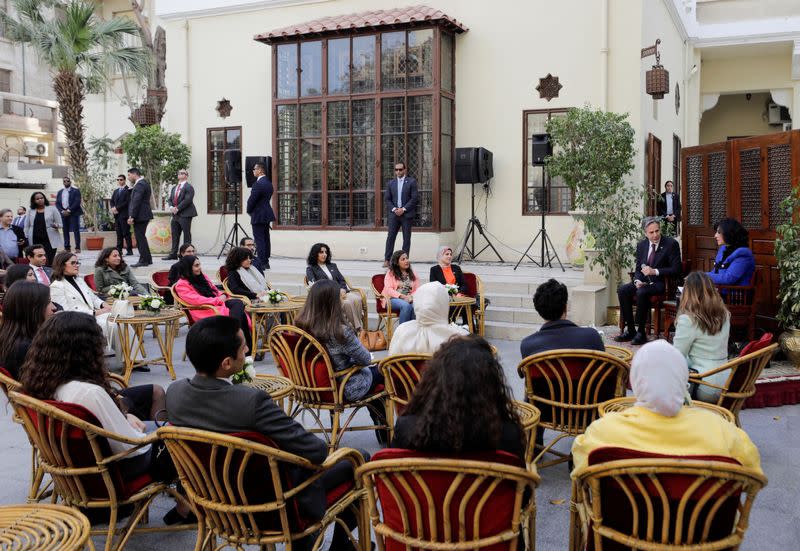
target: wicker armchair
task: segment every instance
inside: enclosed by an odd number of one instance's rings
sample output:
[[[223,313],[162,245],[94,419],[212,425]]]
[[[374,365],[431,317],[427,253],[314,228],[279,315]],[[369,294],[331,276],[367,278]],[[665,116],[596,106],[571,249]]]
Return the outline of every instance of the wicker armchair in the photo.
[[[698,374],[690,374],[689,381],[721,392],[716,405],[731,411],[735,417],[737,426],[741,426],[739,418],[739,413],[746,399],[754,395],[756,391],[755,382],[773,355],[779,344],[773,344],[748,354],[734,359],[714,369]],[[726,370],[730,370],[728,377],[723,385],[715,385],[707,380],[710,376]]]
[[[580,349],[561,349],[538,353],[523,359],[517,368],[520,376],[525,378],[526,400],[541,411],[540,426],[562,433],[541,449],[535,460],[540,468],[566,461],[571,462],[571,453],[565,454],[551,449],[563,437],[580,435],[599,415],[598,408],[600,404],[610,399],[624,396],[629,372],[629,365],[618,356],[605,352]],[[540,462],[545,453],[556,455],[557,459],[546,462]]]
[[[158,429],[158,435],[166,444],[188,497],[198,513],[198,529],[196,549],[217,548],[215,538],[220,537],[228,544],[239,549],[244,545],[256,545],[272,549],[275,544],[284,543],[291,549],[291,542],[306,536],[317,534],[313,549],[319,549],[327,527],[339,521],[338,515],[350,507],[359,519],[359,536],[369,547],[369,530],[362,503],[363,493],[359,479],[349,481],[327,493],[326,513],[320,520],[304,518],[294,497],[316,481],[334,464],[343,460],[352,463],[354,470],[365,462],[357,450],[342,448],[330,455],[322,465],[315,465],[303,458],[280,450],[266,437],[258,433],[242,433],[230,435],[193,429],[167,426]],[[312,474],[298,484],[287,474],[289,469],[301,468]]]
[[[541,480],[536,473],[521,467],[519,458],[502,451],[471,454],[454,457],[445,457],[407,450],[389,448],[378,451],[367,464],[359,468],[357,474],[362,480],[368,502],[369,514],[379,550],[432,549],[454,551],[479,549],[512,550],[524,549],[523,538],[528,541],[527,549],[535,549],[535,490]]]
[[[357,292],[361,297],[363,323],[363,327],[368,330],[369,326],[368,317],[368,307],[367,303],[366,294],[363,289],[354,287],[346,277],[345,282],[351,292]],[[308,289],[309,285],[307,276],[303,277],[304,286]]]
[[[425,364],[433,356],[429,354],[400,354],[402,355],[387,356],[379,361],[379,368],[383,374],[390,407],[387,407],[387,422],[389,426],[390,442],[393,437],[395,420],[402,414],[409,402],[415,388],[418,383]]]
[[[246,305],[250,305],[251,301],[246,295],[235,294],[231,292],[228,286],[228,279],[227,277],[222,281],[222,285],[225,293],[231,298],[239,299]]]
[[[754,336],[755,328],[756,302],[756,278],[757,272],[754,272],[749,285],[742,286],[724,285],[715,285],[730,313],[730,323],[731,331],[738,330],[743,330],[748,340],[752,340]]]
[[[466,294],[471,297],[479,299],[476,304],[472,309],[472,313],[477,333],[481,336],[485,336],[485,314],[486,304],[484,288],[481,278],[475,274],[468,272],[463,272],[464,279],[467,289]]]
[[[282,374],[294,383],[294,408],[290,416],[295,417],[303,411],[310,412],[318,428],[312,429],[311,432],[322,433],[332,451],[336,449],[344,432],[348,430],[388,430],[392,428],[387,424],[360,426],[350,426],[358,409],[366,408],[373,414],[383,418],[387,393],[381,385],[359,400],[350,402],[343,397],[346,383],[353,374],[361,370],[363,366],[355,366],[343,371],[334,371],[332,363],[326,349],[310,334],[294,326],[288,325],[276,325],[268,335],[269,350]],[[331,425],[330,430],[323,424],[320,415],[322,410],[328,410],[331,414]],[[346,408],[351,410],[342,423],[342,417]]]
[[[163,298],[170,296],[171,298],[171,287],[169,283],[169,271],[167,270],[154,271],[150,276],[150,286],[155,292]]]
[[[110,510],[108,529],[93,530],[93,534],[106,534],[105,551],[122,549],[142,519],[146,519],[149,507],[156,495],[165,492],[180,500],[179,494],[167,484],[155,481],[146,473],[131,479],[124,477],[118,467],[119,462],[131,456],[134,451],[157,440],[154,434],[141,439],[132,439],[103,429],[93,414],[81,406],[63,402],[43,401],[12,391],[9,398],[19,413],[28,436],[37,450],[41,469],[53,479],[56,491],[64,504],[72,507]],[[120,516],[120,508],[127,505],[133,506],[133,511],[125,527],[117,527]],[[108,440],[114,440],[134,446],[123,453],[112,454]],[[140,531],[153,532],[195,528],[187,525],[176,528],[168,527],[144,528]]]
[[[644,458],[596,462],[576,473],[573,494],[570,549],[574,551],[585,549],[587,544],[596,551],[607,549],[636,549],[648,551],[678,551],[690,549],[697,551],[714,551],[724,549],[737,549],[743,540],[755,496],[766,483],[766,478],[756,471],[728,462],[723,458],[716,460],[680,458]]]
[[[383,296],[384,280],[385,274],[374,274],[371,279],[371,285],[375,301],[376,310],[379,320],[376,330],[380,330],[382,325],[385,325],[387,338],[387,346],[391,341],[393,330],[392,320],[400,317],[397,313],[392,311],[391,300],[387,299],[385,307],[382,302]]]
[[[215,315],[219,315],[219,310],[215,307],[209,304],[197,305],[191,305],[181,299],[173,285],[170,289],[174,302],[174,304],[180,307],[187,319],[189,326],[193,325],[196,320],[191,313],[192,311],[203,310],[212,310]]]

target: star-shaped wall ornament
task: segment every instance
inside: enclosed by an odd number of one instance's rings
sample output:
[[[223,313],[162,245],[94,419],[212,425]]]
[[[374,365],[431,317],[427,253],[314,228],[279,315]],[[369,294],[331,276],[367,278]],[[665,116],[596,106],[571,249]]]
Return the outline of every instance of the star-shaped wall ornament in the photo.
[[[549,72],[546,77],[539,79],[539,85],[535,88],[539,93],[541,98],[545,98],[548,102],[552,99],[559,96],[559,91],[564,86],[559,83],[559,77],[551,75]]]
[[[229,116],[232,110],[232,106],[229,100],[224,98],[217,102],[216,110],[221,118],[225,118]]]

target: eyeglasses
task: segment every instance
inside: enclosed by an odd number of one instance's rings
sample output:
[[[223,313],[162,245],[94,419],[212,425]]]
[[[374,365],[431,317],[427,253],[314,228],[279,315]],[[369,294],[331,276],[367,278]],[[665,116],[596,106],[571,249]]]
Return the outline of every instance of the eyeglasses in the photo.
[[[74,261],[70,261],[66,263],[70,265],[75,265],[80,266],[82,262],[73,260]]]
[[[394,170],[395,172],[399,172],[405,170],[404,168],[395,168]]]

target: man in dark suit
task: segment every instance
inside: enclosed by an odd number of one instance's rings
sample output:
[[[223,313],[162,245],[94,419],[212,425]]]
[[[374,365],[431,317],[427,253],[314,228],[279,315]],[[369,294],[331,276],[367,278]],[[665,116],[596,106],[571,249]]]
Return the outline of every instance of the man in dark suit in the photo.
[[[604,351],[605,347],[601,336],[595,329],[588,327],[580,327],[567,319],[568,291],[567,286],[554,279],[549,280],[538,286],[533,298],[534,305],[537,312],[545,321],[539,331],[524,338],[521,343],[520,350],[522,358],[544,351],[567,348],[572,349],[587,349]]]
[[[133,167],[128,170],[128,179],[132,184],[127,222],[134,225],[134,234],[136,238],[139,252],[139,261],[131,267],[147,266],[152,264],[152,258],[146,236],[146,232],[149,221],[153,219],[152,209],[150,204],[152,192],[150,184],[142,176],[139,168]]]
[[[52,280],[52,269],[46,265],[47,261],[47,257],[44,247],[40,244],[33,244],[28,246],[24,250],[25,256],[34,272],[37,282],[49,286]]]
[[[270,223],[276,219],[271,204],[271,198],[273,194],[273,184],[266,174],[266,166],[262,163],[256,163],[252,169],[256,179],[247,202],[247,213],[250,214],[257,254],[254,265],[262,271],[270,268],[269,260],[271,253],[270,230]]]
[[[247,346],[238,320],[227,316],[214,316],[199,321],[191,327],[186,339],[186,352],[197,373],[193,378],[180,380],[170,385],[166,395],[166,406],[170,424],[224,433],[243,432],[258,432],[270,438],[282,450],[302,457],[319,466],[327,457],[327,445],[286,414],[266,392],[246,385],[233,385],[226,379],[243,368]],[[354,475],[351,463],[342,461],[327,469],[323,476],[298,495],[298,504],[303,516],[319,519],[325,513],[325,492],[351,479]],[[353,549],[345,533],[337,525],[330,549]],[[309,477],[309,471],[298,468],[286,470],[295,487]],[[355,515],[341,514],[341,518],[350,526],[355,526]],[[298,542],[301,549],[311,548],[310,542],[304,540]]]
[[[672,181],[665,182],[665,192],[661,193],[659,201],[657,203],[657,214],[676,226],[676,231],[681,219],[681,206],[678,194],[674,193],[674,186]]]
[[[637,244],[635,272],[633,282],[618,286],[618,295],[621,314],[626,330],[614,339],[619,342],[631,341],[634,346],[647,342],[645,331],[646,323],[650,308],[650,297],[665,293],[666,277],[679,275],[681,270],[681,256],[678,243],[675,239],[660,235],[660,219],[656,217],[646,217],[643,223],[646,238]],[[633,303],[635,299],[637,307],[636,318],[633,317]]]
[[[121,174],[116,178],[118,187],[112,194],[110,202],[111,211],[114,216],[117,239],[117,248],[120,254],[123,254],[123,247],[126,246],[127,250],[126,256],[133,256],[130,226],[128,220],[129,214],[130,190],[126,184],[126,179],[125,175]]]
[[[394,167],[395,177],[388,182],[384,194],[384,203],[388,209],[387,216],[388,233],[386,243],[383,266],[388,267],[390,258],[394,251],[395,243],[398,231],[402,226],[403,242],[402,249],[408,256],[410,249],[412,223],[416,215],[416,209],[418,201],[418,189],[416,180],[412,177],[408,176],[405,162],[397,162]]]
[[[81,205],[81,192],[76,188],[72,187],[72,183],[70,177],[64,177],[62,181],[64,188],[57,193],[56,202],[56,206],[62,217],[64,240],[64,247],[66,251],[71,251],[70,233],[73,233],[75,240],[75,253],[80,254],[80,217],[83,212]]]
[[[196,208],[193,202],[195,192],[193,187],[188,181],[188,170],[182,169],[178,171],[178,183],[171,189],[167,198],[167,203],[173,216],[171,222],[172,244],[171,253],[163,260],[177,260],[181,234],[183,234],[183,243],[191,243],[191,228],[192,218],[197,216]]]

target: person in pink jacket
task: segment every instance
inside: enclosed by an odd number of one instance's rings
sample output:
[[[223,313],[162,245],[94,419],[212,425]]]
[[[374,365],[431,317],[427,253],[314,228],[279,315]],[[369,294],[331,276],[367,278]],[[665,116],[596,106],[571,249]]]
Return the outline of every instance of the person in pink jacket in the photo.
[[[389,271],[385,274],[383,293],[383,304],[385,308],[387,299],[391,301],[391,309],[398,312],[399,324],[415,319],[413,304],[413,295],[420,286],[420,282],[412,270],[408,256],[404,251],[400,250],[394,252],[391,257]]]
[[[239,320],[242,327],[246,328],[250,326],[250,321],[244,309],[244,304],[241,300],[228,298],[226,294],[219,290],[203,272],[199,258],[192,255],[185,255],[178,262],[180,278],[174,287],[177,294],[187,304],[195,306],[202,305],[212,305],[216,310],[218,315],[230,316]],[[192,316],[197,320],[215,315],[214,310],[192,310]],[[251,332],[245,329],[244,334],[248,349],[252,350]]]

